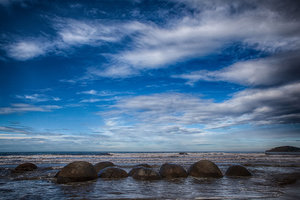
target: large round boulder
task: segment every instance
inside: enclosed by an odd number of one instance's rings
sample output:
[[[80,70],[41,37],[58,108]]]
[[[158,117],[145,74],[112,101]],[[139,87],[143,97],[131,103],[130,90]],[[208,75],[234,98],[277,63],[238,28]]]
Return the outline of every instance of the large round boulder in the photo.
[[[120,178],[124,178],[128,177],[128,175],[126,171],[122,169],[115,167],[109,167],[102,169],[99,174],[99,177],[102,178],[111,178],[115,179]]]
[[[155,171],[149,168],[141,167],[137,167],[131,170],[135,170],[131,173],[130,173],[133,178],[139,180],[157,180],[161,178],[159,174]]]
[[[235,166],[230,166],[227,170],[225,174],[227,175],[225,176],[251,176],[252,174],[244,167],[240,165],[233,165]]]
[[[35,164],[31,163],[25,163],[18,165],[13,171],[13,172],[18,173],[29,171],[32,171],[38,168],[37,167]]]
[[[272,175],[272,180],[271,178],[272,182],[273,182],[281,186],[283,186],[293,184],[299,181],[300,179],[300,173],[298,172],[294,172],[292,173],[276,174]]]
[[[148,164],[144,163],[140,164],[139,164],[134,167],[139,167],[152,168],[152,166]]]
[[[94,165],[94,167],[97,173],[101,172],[99,171],[107,167],[110,167],[115,166],[112,162],[106,161],[104,162],[100,162]]]
[[[161,177],[166,178],[176,178],[187,177],[188,175],[186,171],[182,166],[174,164],[172,164],[166,163],[162,165],[159,172],[161,176]]]
[[[218,167],[217,165],[210,161],[206,160],[203,160],[199,161],[190,166],[189,171],[188,169],[188,174],[191,176],[198,177],[215,178],[221,178],[223,177],[222,173]]]
[[[152,168],[150,165],[146,164],[139,164],[135,166],[133,166],[135,167],[131,169],[131,171],[127,174],[130,176],[131,176],[138,170],[140,170],[138,169],[142,167],[147,168]]]
[[[97,173],[93,165],[88,162],[82,161],[76,161],[69,164],[63,168],[62,169],[57,175],[57,183],[78,182],[92,180],[97,178]]]

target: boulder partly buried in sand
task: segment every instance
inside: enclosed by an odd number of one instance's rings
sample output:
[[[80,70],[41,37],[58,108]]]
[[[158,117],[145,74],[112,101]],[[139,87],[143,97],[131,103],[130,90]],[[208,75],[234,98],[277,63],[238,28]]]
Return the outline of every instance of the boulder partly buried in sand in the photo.
[[[124,178],[128,177],[128,175],[126,171],[122,169],[115,167],[109,167],[102,169],[99,174],[99,177],[102,178],[111,178],[115,179],[120,178]]]
[[[186,171],[182,166],[174,164],[172,164],[166,163],[162,165],[159,172],[161,176],[161,177],[166,178],[176,178],[187,177],[188,175]]]
[[[141,167],[152,168],[152,166],[148,164],[144,163],[140,164],[139,164],[134,167]]]
[[[293,184],[300,180],[300,173],[298,172],[293,172],[295,173],[291,173],[279,174],[273,175],[272,179],[272,183],[273,182],[281,186],[283,186]]]
[[[19,173],[28,171],[32,171],[38,168],[37,167],[35,164],[31,163],[24,163],[19,165],[12,171],[15,173]]]
[[[197,177],[212,178],[221,178],[223,177],[222,173],[218,167],[217,165],[210,161],[206,160],[203,160],[199,161],[190,166],[189,171],[188,169],[188,174],[191,176]]]
[[[63,168],[62,169],[57,175],[57,183],[78,182],[92,180],[97,178],[97,173],[93,165],[88,162],[82,161],[76,161],[69,164]]]
[[[100,162],[94,165],[94,167],[97,173],[101,172],[99,171],[107,167],[109,167],[116,166],[111,162],[105,161],[107,162]]]
[[[161,178],[159,174],[155,171],[149,168],[141,167],[137,167],[132,169],[133,172],[131,173],[130,171],[131,176],[135,179],[140,180],[159,180]]]
[[[244,167],[240,165],[233,165],[235,166],[230,166],[227,170],[225,174],[227,175],[225,176],[252,176],[252,174]]]

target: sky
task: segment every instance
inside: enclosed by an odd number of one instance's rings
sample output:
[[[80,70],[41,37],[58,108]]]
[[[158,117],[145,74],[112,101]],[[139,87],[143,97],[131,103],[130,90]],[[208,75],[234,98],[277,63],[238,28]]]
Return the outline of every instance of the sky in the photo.
[[[263,151],[273,147],[286,145],[300,146],[300,1],[283,0],[229,0],[166,0],[162,1],[132,0],[51,1],[25,0],[0,0],[0,152],[29,151],[228,151]]]

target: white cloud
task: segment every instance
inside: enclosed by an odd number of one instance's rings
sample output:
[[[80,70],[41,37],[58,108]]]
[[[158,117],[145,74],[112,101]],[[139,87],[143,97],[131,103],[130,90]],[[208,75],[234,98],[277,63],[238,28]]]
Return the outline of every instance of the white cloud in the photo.
[[[26,60],[34,58],[47,53],[48,49],[47,44],[43,43],[37,39],[33,39],[35,40],[28,40],[20,41],[13,43],[8,46],[7,47],[7,51],[9,56],[18,60]]]
[[[117,102],[112,108],[115,109],[101,114],[106,117],[113,116],[130,116],[125,119],[135,123],[150,124],[154,127],[162,125],[199,125],[203,126],[207,129],[229,127],[240,124],[277,124],[300,123],[300,108],[298,104],[300,93],[300,82],[278,87],[262,89],[248,89],[233,95],[231,99],[218,103],[209,100],[205,100],[195,96],[176,93],[170,93],[140,96],[122,99]]]
[[[63,83],[75,84],[78,80],[74,79],[60,79],[62,80],[58,80]]]
[[[99,91],[91,89],[91,90],[82,91],[77,93],[78,94],[82,94],[96,96],[105,97],[109,96],[113,96],[123,94],[132,94],[129,92],[118,92],[106,90],[103,90]]]
[[[53,97],[52,99],[55,101],[59,101],[62,100],[58,97]]]
[[[123,22],[96,20],[78,20],[67,18],[57,18],[53,19],[53,26],[57,34],[55,38],[48,42],[40,41],[46,39],[26,40],[12,43],[7,50],[9,56],[16,59],[25,60],[47,54],[48,52],[60,54],[69,54],[71,48],[78,47],[83,45],[96,46],[100,46],[104,43],[115,43],[119,42],[127,46],[122,50],[108,54],[104,54],[107,58],[108,62],[98,67],[88,68],[85,78],[74,80],[62,80],[60,81],[74,83],[79,80],[92,79],[96,77],[107,77],[116,78],[129,77],[137,75],[142,71],[160,68],[165,68],[173,64],[193,58],[198,58],[210,54],[230,45],[235,42],[241,43],[247,47],[253,48],[270,53],[274,53],[294,50],[298,50],[300,45],[300,38],[299,34],[300,22],[297,17],[289,17],[287,10],[283,10],[276,9],[269,3],[264,3],[260,6],[257,1],[250,1],[242,2],[202,1],[194,2],[188,1],[186,2],[177,2],[180,4],[186,4],[194,9],[195,13],[183,12],[184,14],[175,19],[171,18],[163,25],[156,25],[151,22],[147,22],[129,21]],[[126,35],[130,39],[128,43],[123,41]]]
[[[39,105],[39,106],[27,104],[21,103],[14,103],[16,104],[11,104],[11,106],[7,107],[0,107],[0,114],[7,114],[16,113],[33,112],[50,112],[53,110],[62,108],[60,107],[62,106],[52,105]]]
[[[110,26],[104,25],[100,23],[91,21],[81,21],[69,19],[60,19],[57,24],[55,24],[57,30],[59,35],[63,42],[67,45],[77,45],[84,44],[95,45],[99,45],[98,41],[99,42],[114,42],[120,39],[116,33],[116,28],[115,30],[114,26]]]
[[[266,6],[260,7],[256,5],[233,14],[231,6],[218,1],[213,1],[210,5],[203,8],[207,9],[203,11],[200,5],[198,14],[190,15],[174,20],[170,20],[167,24],[162,27],[156,26],[152,24],[144,24],[141,29],[137,29],[139,34],[133,36],[133,43],[129,49],[113,55],[114,60],[112,65],[104,71],[108,71],[116,72],[120,71],[123,73],[107,73],[106,75],[111,77],[118,76],[126,77],[138,74],[139,71],[147,69],[164,68],[172,64],[193,58],[198,58],[214,52],[235,42],[241,42],[246,46],[270,53],[294,50],[298,50],[300,45],[300,36],[298,33],[300,26],[300,21],[296,19],[290,20],[279,11]],[[232,7],[236,6],[233,2]],[[103,74],[98,73],[100,77]]]
[[[98,21],[94,20],[80,20],[57,18],[53,20],[53,26],[57,33],[57,37],[52,39],[43,37],[29,38],[19,39],[15,41],[10,42],[10,44],[6,45],[5,49],[9,57],[19,60],[25,61],[36,57],[45,55],[49,53],[53,53],[62,55],[66,53],[65,51],[73,47],[77,47],[83,45],[96,46],[100,46],[104,43],[109,42],[117,42],[126,34],[121,31],[124,24],[106,25]],[[131,28],[136,29],[136,26]]]
[[[179,78],[186,79],[188,84],[192,85],[196,82],[200,80],[209,81],[223,81],[232,82],[244,85],[253,86],[268,86],[288,83],[289,82],[297,81],[300,76],[300,69],[299,65],[300,61],[299,56],[299,51],[295,52],[290,52],[284,55],[276,55],[272,57],[251,60],[238,62],[228,67],[215,71],[209,71],[205,70],[195,71],[190,73],[172,76],[175,78]]]
[[[62,100],[58,97],[52,97],[47,95],[41,94],[27,94],[23,95],[17,95],[15,96],[19,99],[21,99],[25,101],[37,102],[54,101],[58,101]]]
[[[87,90],[89,91],[85,91],[79,92],[82,94],[96,95],[98,92],[95,90]]]
[[[93,103],[101,101],[101,99],[98,99],[93,98],[89,99],[84,99],[79,102],[81,103]]]
[[[138,74],[138,70],[135,69],[127,65],[112,65],[107,67],[104,69],[100,69],[95,67],[91,67],[87,69],[86,76],[82,79],[93,79],[99,77],[119,78],[120,78],[132,76]]]

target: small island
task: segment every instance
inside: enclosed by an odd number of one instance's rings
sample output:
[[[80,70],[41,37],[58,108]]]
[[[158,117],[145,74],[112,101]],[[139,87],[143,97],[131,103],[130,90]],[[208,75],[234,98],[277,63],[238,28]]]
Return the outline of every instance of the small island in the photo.
[[[300,148],[291,146],[279,146],[281,147],[276,147],[266,151],[265,153],[268,155],[300,155]]]

